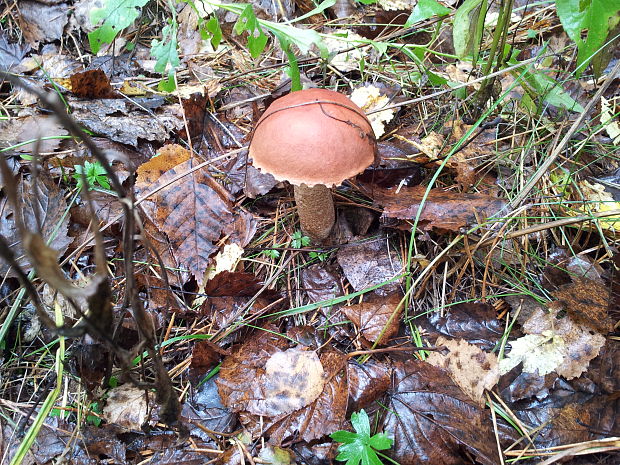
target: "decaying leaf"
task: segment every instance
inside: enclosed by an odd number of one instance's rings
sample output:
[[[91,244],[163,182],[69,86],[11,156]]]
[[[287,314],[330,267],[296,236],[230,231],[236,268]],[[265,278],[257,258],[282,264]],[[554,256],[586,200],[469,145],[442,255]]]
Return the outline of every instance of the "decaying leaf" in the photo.
[[[136,190],[140,196],[153,192],[141,205],[149,221],[167,235],[175,259],[192,273],[201,285],[205,279],[205,273],[212,262],[210,257],[217,251],[216,243],[225,234],[230,242],[243,247],[252,236],[254,231],[254,223],[251,216],[243,212],[234,210],[232,196],[221,186],[210,177],[206,169],[191,171],[198,162],[190,157],[190,153],[179,146],[168,145],[161,149],[159,155],[141,166],[138,170]],[[183,177],[178,176],[184,173],[190,173]]]
[[[275,352],[267,361],[264,374],[258,382],[264,384],[264,401],[253,401],[248,407],[248,411],[255,414],[273,416],[291,412],[306,406],[318,398],[324,387],[323,368],[315,351],[308,351],[298,348],[292,348],[285,351]]]
[[[148,406],[145,390],[128,384],[123,385],[110,390],[103,412],[103,417],[110,423],[116,424],[133,431],[140,431],[147,418]]]
[[[392,367],[388,364],[371,359],[361,364],[354,360],[350,360],[347,367],[349,401],[348,410],[351,412],[360,410],[369,406],[389,389],[391,382]]]
[[[605,337],[593,331],[587,326],[574,322],[569,315],[560,316],[559,308],[550,308],[547,313],[541,308],[537,308],[529,318],[523,324],[523,331],[527,334],[511,343],[512,349],[506,358],[500,360],[500,373],[506,373],[523,361],[523,372],[537,373],[541,376],[554,371],[569,380],[580,376],[587,368],[590,361],[597,356],[605,341]]]
[[[389,431],[394,437],[394,448],[386,453],[401,464],[432,465],[438,464],[451,465],[461,465],[470,461],[465,454],[470,454],[480,463],[487,465],[500,464],[490,414],[479,407],[452,381],[445,370],[420,361],[409,361],[395,365],[394,391],[390,393],[387,406],[387,414],[383,427],[383,431]]]
[[[486,352],[462,339],[447,339],[440,335],[435,344],[439,346],[445,346],[449,352],[445,355],[440,352],[432,352],[425,360],[432,365],[446,369],[454,382],[475,402],[482,408],[486,400],[483,395],[485,390],[491,390],[497,383],[499,379],[499,373],[497,355]]]
[[[592,183],[587,180],[581,180],[577,183],[581,192],[578,198],[583,201],[583,205],[576,205],[576,210],[569,211],[569,214],[574,215],[586,213],[592,213],[603,212],[620,209],[620,202],[616,201],[611,192],[603,185],[597,182]],[[616,216],[612,216],[599,219],[598,222],[602,228],[614,231],[620,230],[620,219]]]
[[[40,42],[49,42],[63,38],[64,28],[68,21],[70,9],[66,3],[48,4],[30,0],[24,0],[19,3],[17,11],[21,31],[30,45],[37,48]]]
[[[49,242],[50,247],[61,255],[66,251],[73,239],[68,236],[69,216],[65,214],[67,207],[65,193],[47,177],[42,175],[36,184],[32,181],[23,181],[18,184],[18,196],[22,201],[21,212],[26,228],[30,231],[39,232],[45,241]],[[28,272],[32,269],[28,261],[24,256],[24,250],[15,223],[14,214],[6,197],[0,200],[0,232],[7,240],[12,247],[19,264]],[[0,264],[0,271],[3,275],[10,270],[3,260]]]
[[[170,132],[179,129],[183,126],[183,122],[174,112],[174,106],[169,105],[157,112],[153,110],[147,112],[123,99],[90,100],[70,101],[73,118],[85,127],[96,134],[104,135],[112,140],[137,147],[139,139],[163,142],[169,138]],[[148,102],[142,102],[142,108],[149,108]]]
[[[224,359],[217,382],[222,402],[231,409],[241,414],[241,420],[256,437],[266,432],[269,436],[271,444],[279,445],[285,439],[297,434],[306,441],[320,438],[339,428],[346,412],[346,380],[343,369],[345,365],[343,356],[335,352],[324,352],[319,357],[299,348],[288,349],[289,340],[272,333],[277,329],[269,326],[253,335],[233,351],[232,355]]]
[[[400,293],[394,293],[387,297],[342,308],[346,315],[359,330],[364,338],[373,343],[386,343],[397,333],[404,305],[400,305],[402,296]]]
[[[278,445],[287,439],[294,437],[299,437],[303,440],[309,442],[322,438],[334,431],[341,429],[345,418],[347,403],[346,387],[347,383],[344,370],[345,364],[345,357],[340,353],[333,351],[325,351],[319,357],[325,373],[325,385],[323,391],[315,401],[306,407],[290,414],[273,419],[265,424],[265,433],[270,436],[270,443]],[[261,418],[256,416],[249,417],[242,415],[242,421],[257,434],[261,434]]]
[[[402,268],[400,257],[394,250],[388,250],[385,240],[380,241],[360,242],[340,249],[337,254],[337,260],[348,280],[356,291],[387,281],[400,273]],[[398,290],[398,282],[393,282],[374,291],[380,295],[385,295]]]
[[[601,279],[593,279],[574,277],[572,283],[560,287],[552,294],[557,300],[551,304],[554,308],[561,308],[568,313],[572,321],[581,325],[591,328],[598,333],[605,334],[612,331],[614,327],[614,322],[608,313],[610,296],[610,290],[607,285],[603,283]]]
[[[427,198],[420,216],[419,227],[423,230],[436,229],[440,231],[448,231],[457,232],[462,228],[470,225],[482,223],[502,211],[506,204],[504,200],[489,195],[461,193],[439,189],[431,189]],[[368,192],[378,204],[384,207],[383,217],[404,220],[415,220],[422,199],[426,190],[425,186],[416,186],[386,189],[375,187]]]
[[[1,148],[5,148],[23,143],[29,141],[33,141],[19,146],[14,149],[17,152],[31,154],[37,149],[41,153],[45,154],[55,151],[60,145],[62,141],[62,136],[66,136],[68,133],[52,116],[29,116],[25,118],[18,118],[0,122],[0,144]],[[41,138],[46,138],[46,140],[37,140]],[[60,136],[56,140],[54,136]]]
[[[223,403],[235,411],[244,411],[257,415],[276,417],[303,408],[317,399],[324,387],[323,368],[315,352],[294,348],[283,350],[287,342],[282,338],[260,331],[225,360],[221,368],[218,383]]]

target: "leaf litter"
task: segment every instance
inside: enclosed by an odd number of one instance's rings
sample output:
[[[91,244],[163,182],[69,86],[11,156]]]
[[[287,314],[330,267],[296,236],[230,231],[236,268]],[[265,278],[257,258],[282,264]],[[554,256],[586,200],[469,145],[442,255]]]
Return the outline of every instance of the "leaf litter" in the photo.
[[[85,2],[23,2],[7,18],[0,40],[0,65],[24,74],[36,89],[55,88],[66,101],[74,119],[92,133],[125,188],[132,190],[141,224],[127,235],[123,206],[129,199],[99,185],[87,195],[75,191],[74,165],[95,161],[90,152],[65,139],[70,131],[34,105],[42,102],[21,90],[2,88],[10,117],[0,129],[0,139],[15,175],[28,229],[41,232],[52,248],[30,248],[64,263],[42,268],[39,290],[46,310],[58,309],[70,323],[90,308],[99,293],[115,308],[117,352],[89,337],[68,342],[73,349],[65,362],[83,382],[89,398],[71,386],[57,401],[61,415],[47,417],[24,463],[45,463],[65,457],[73,463],[202,463],[211,459],[230,464],[251,458],[276,463],[330,463],[344,451],[329,437],[337,431],[366,461],[376,450],[402,463],[500,463],[499,456],[535,455],[535,449],[601,439],[617,430],[618,350],[614,342],[618,314],[611,291],[617,286],[615,218],[598,222],[599,229],[579,225],[544,228],[545,221],[616,210],[614,187],[617,95],[608,90],[592,117],[604,130],[589,134],[587,124],[573,134],[566,157],[537,184],[520,210],[509,203],[552,149],[553,135],[566,132],[576,115],[564,110],[579,100],[585,106],[602,81],[564,80],[572,72],[571,43],[554,35],[551,62],[539,61],[479,128],[462,121],[470,98],[437,82],[465,83],[470,94],[481,88],[477,66],[455,61],[449,18],[438,28],[437,56],[423,28],[405,39],[399,33],[413,6],[413,2],[382,2],[374,8],[324,4],[333,17],[355,16],[363,26],[326,25],[318,13],[306,20],[314,27],[299,40],[304,49],[321,33],[336,34],[340,44],[329,66],[317,72],[315,56],[301,62],[306,85],[370,94],[359,102],[376,122],[375,136],[381,137],[378,164],[335,190],[339,226],[328,244],[302,244],[290,188],[255,170],[245,152],[255,122],[272,98],[289,91],[278,60],[255,62],[248,52],[272,23],[316,8],[299,2],[255,9],[262,28],[249,35],[232,12],[219,15],[222,28],[219,49],[202,40],[215,30],[189,6],[179,10],[181,63],[174,93],[160,93],[149,48],[139,38],[145,27],[162,44],[156,24],[169,24],[160,11],[138,29],[131,25],[97,56],[88,56],[86,34],[92,31]],[[2,372],[4,406],[17,426],[32,398],[43,398],[52,384],[40,380],[42,361],[54,367],[55,335],[35,324],[32,309],[17,297],[18,283],[2,261],[4,280],[0,290],[5,302],[26,310],[12,325],[9,305],[3,312],[2,334],[7,366],[20,359],[20,369]],[[152,380],[158,369],[149,355],[136,367],[119,367],[120,354],[140,354],[152,342],[183,398],[175,436],[159,419],[162,385],[138,388],[129,380]],[[530,35],[553,24],[553,12],[524,5],[523,19],[512,26],[523,57],[540,52]],[[93,278],[92,226],[100,224],[113,292],[102,282],[82,290],[73,284]],[[30,271],[4,184],[0,224],[23,270]],[[22,442],[2,416],[3,448],[11,456]],[[124,286],[134,280],[146,314],[133,320],[127,306],[134,290]],[[423,45],[433,59],[415,55],[415,71],[399,62],[412,44]],[[487,259],[486,238],[499,241],[504,252]],[[83,426],[73,416],[73,407],[90,411]],[[516,72],[500,77],[503,91],[519,77]],[[45,356],[20,344],[49,344]],[[158,332],[156,343],[143,338],[147,326]],[[265,54],[285,52],[277,38]],[[68,46],[49,43],[67,35],[75,40]],[[403,100],[423,96],[417,105],[400,105]],[[134,237],[136,247],[127,255],[127,238]],[[372,442],[383,431],[392,442]],[[464,144],[446,161],[444,157],[460,142]],[[439,2],[437,14],[455,2]],[[134,272],[121,263],[130,257]],[[339,458],[356,461],[357,452]],[[426,98],[441,87],[446,93]],[[410,226],[419,217],[414,237]]]

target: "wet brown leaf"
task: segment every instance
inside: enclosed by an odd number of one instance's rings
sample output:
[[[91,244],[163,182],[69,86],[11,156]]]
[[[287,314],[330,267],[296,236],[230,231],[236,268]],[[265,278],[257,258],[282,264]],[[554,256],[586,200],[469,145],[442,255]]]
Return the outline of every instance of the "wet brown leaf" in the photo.
[[[277,445],[292,437],[298,437],[307,442],[313,441],[321,438],[336,430],[341,429],[345,418],[347,402],[347,382],[344,370],[345,364],[345,358],[341,353],[331,351],[321,353],[320,360],[325,372],[325,386],[323,391],[313,403],[302,409],[269,422],[264,423],[266,434],[270,436],[269,443]],[[260,417],[242,415],[242,421],[251,427],[256,433],[260,434]]]
[[[261,331],[231,356],[226,358],[221,368],[218,383],[223,402],[235,411],[242,411],[270,417],[276,417],[305,407],[316,400],[324,388],[323,368],[316,353],[298,348],[284,349],[283,343],[278,342],[278,346],[266,346],[260,343],[271,342],[272,337],[261,334],[266,332]],[[245,359],[240,358],[240,354],[245,355]]]
[[[552,304],[554,307],[557,305],[566,310],[574,322],[591,328],[598,333],[606,334],[614,329],[614,322],[608,313],[608,309],[610,297],[610,288],[600,280],[596,280],[578,277],[573,279],[573,283],[562,286],[551,294],[558,300]]]
[[[277,329],[271,325],[266,330],[258,331],[233,351],[232,355],[225,358],[220,370],[220,375],[216,382],[224,405],[241,414],[241,420],[256,436],[265,433],[270,437],[270,444],[279,445],[287,438],[297,435],[305,441],[310,441],[324,436],[338,429],[345,417],[347,398],[346,393],[345,358],[337,352],[325,352],[320,355],[319,360],[311,359],[305,354],[314,353],[300,348],[288,349],[289,340],[271,333]],[[288,368],[280,367],[280,361],[287,361]],[[298,369],[289,368],[296,365]]]
[[[400,319],[404,306],[400,304],[402,297],[401,293],[394,293],[387,297],[349,306],[343,308],[344,313],[353,323],[358,329],[366,340],[379,344],[385,344],[389,342],[391,338],[397,334],[400,323]]]
[[[0,31],[0,70],[19,73],[24,71],[20,67],[16,69],[31,48],[27,44],[11,43],[9,40],[8,34],[3,31]]]
[[[247,150],[243,150],[237,157],[230,161],[228,165],[224,169],[231,184],[231,192],[237,193],[243,190],[244,194],[250,198],[254,198],[267,193],[277,185],[278,181],[270,174],[262,172],[254,167],[248,156]]]
[[[169,145],[162,148],[159,155],[139,168],[136,186],[137,195],[144,195],[156,189],[161,189],[142,203],[142,208],[150,222],[165,233],[170,242],[173,257],[195,276],[199,284],[203,283],[204,275],[211,262],[210,258],[218,249],[215,243],[224,235],[230,236],[228,240],[244,246],[254,233],[254,223],[251,216],[243,212],[233,211],[232,196],[210,177],[206,169],[195,171],[173,182],[170,182],[180,174],[188,172],[197,164],[196,160],[190,158],[190,153],[178,146]]]
[[[356,291],[381,283],[399,274],[402,269],[400,257],[393,249],[389,251],[385,240],[378,240],[351,244],[340,249],[337,254],[337,260],[342,269],[345,276]],[[399,289],[399,282],[395,281],[376,290],[377,295],[386,295]]]
[[[342,289],[335,270],[330,269],[324,264],[315,264],[301,270],[301,277],[304,290],[311,303],[329,300],[342,295]]]
[[[484,391],[490,390],[497,384],[499,377],[498,360],[495,354],[484,352],[479,348],[461,339],[448,339],[440,336],[435,343],[438,346],[443,346],[449,351],[445,355],[440,352],[432,352],[426,359],[427,363],[447,370],[451,378],[468,396],[482,408],[485,404]]]
[[[535,436],[535,447],[551,447],[566,444],[576,443],[608,437],[617,431],[620,415],[620,400],[615,396],[595,396],[586,401],[582,401],[578,403],[555,402],[533,403],[527,409],[515,410],[517,417],[526,424],[536,427],[541,427]]]
[[[30,231],[39,231],[43,239],[49,242],[50,247],[61,256],[66,250],[73,240],[67,235],[69,223],[69,216],[64,216],[67,205],[65,198],[65,192],[61,190],[46,175],[41,175],[36,184],[32,181],[23,181],[18,184],[18,198],[22,200],[21,210],[26,228]],[[14,220],[12,208],[5,197],[0,200],[0,232],[7,240],[12,247],[19,264],[28,272],[32,269],[31,264],[24,255],[24,249],[19,237]],[[0,273],[5,274],[10,270],[3,260],[0,264]],[[14,276],[11,271],[9,276]]]
[[[387,409],[388,413],[384,421],[383,430],[394,435],[394,448],[386,453],[402,465],[419,465],[428,464],[461,465],[470,461],[464,451],[474,456],[477,461],[486,465],[500,464],[490,413],[481,409],[458,387],[454,384],[445,370],[420,361],[411,361],[395,365],[394,391],[389,394]]]
[[[190,428],[190,434],[208,442],[212,441],[212,436],[206,431],[198,426],[206,427],[209,430],[225,433],[232,432],[237,421],[236,416],[230,410],[224,407],[219,396],[215,380],[212,378],[202,383],[193,391],[191,398],[186,401],[183,406],[182,416],[191,423]]]
[[[433,345],[438,335],[442,335],[448,338],[463,339],[469,343],[476,345],[485,350],[491,350],[496,344],[503,333],[503,324],[497,317],[495,310],[491,305],[484,303],[462,303],[450,307],[449,312],[443,316],[438,312],[432,312],[427,321],[423,320],[416,324],[425,330],[425,335]]]
[[[351,359],[347,365],[348,389],[349,401],[348,412],[353,412],[368,407],[388,390],[391,384],[391,366],[387,364],[371,359],[362,364]]]
[[[253,273],[243,272],[237,272],[223,271],[208,281],[205,288],[204,293],[210,296],[252,296],[262,288],[259,280]]]
[[[420,216],[419,227],[423,230],[433,230],[457,232],[461,229],[470,225],[482,223],[502,210],[506,205],[505,201],[496,197],[479,194],[460,193],[438,189],[431,189],[427,198]],[[384,208],[383,217],[404,220],[415,220],[422,199],[426,189],[423,185],[413,187],[401,187],[397,193],[397,188],[383,189],[375,187],[367,192],[375,201]]]

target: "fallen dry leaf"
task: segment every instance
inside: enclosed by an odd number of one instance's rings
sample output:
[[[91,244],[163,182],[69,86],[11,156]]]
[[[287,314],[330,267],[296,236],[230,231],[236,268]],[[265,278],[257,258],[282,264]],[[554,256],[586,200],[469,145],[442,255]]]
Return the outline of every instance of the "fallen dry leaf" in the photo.
[[[104,135],[114,141],[138,147],[138,139],[163,142],[168,139],[170,133],[181,128],[183,124],[182,120],[177,116],[173,105],[168,105],[158,111],[147,112],[124,99],[107,99],[105,100],[69,100],[73,118],[85,127],[96,134]],[[145,102],[140,102],[143,107],[149,107]]]
[[[359,330],[364,338],[372,343],[383,344],[388,343],[393,336],[397,334],[404,305],[399,305],[402,297],[401,293],[394,293],[389,296],[349,306],[342,308],[345,314]]]
[[[337,254],[337,260],[342,269],[345,276],[356,291],[364,289],[391,279],[400,273],[402,269],[401,257],[393,250],[389,250],[385,240],[376,240],[349,244],[345,247],[340,248]],[[374,291],[379,295],[387,295],[399,289],[399,282],[395,281]]]
[[[0,145],[2,149],[29,141],[31,142],[15,148],[15,152],[33,154],[36,148],[41,153],[47,153],[54,152],[60,145],[62,141],[61,137],[54,139],[55,136],[65,136],[69,133],[58,123],[54,117],[48,116],[29,116],[25,118],[18,118],[5,121],[0,123]],[[45,140],[37,140],[41,138],[50,138]]]
[[[36,185],[32,180],[28,181],[24,180],[18,184],[18,198],[22,200],[21,211],[26,228],[30,231],[40,233],[43,239],[48,242],[51,248],[61,255],[66,251],[73,239],[68,236],[69,215],[64,215],[67,208],[65,193],[50,179],[46,176],[41,174]],[[24,250],[14,220],[13,210],[5,196],[0,201],[0,232],[12,247],[18,262],[27,273],[32,268],[29,262],[24,256]],[[0,270],[2,274],[9,272],[9,268],[4,261],[0,261]],[[10,272],[9,276],[13,276],[13,272]]]
[[[499,379],[499,373],[497,355],[486,352],[462,339],[448,339],[440,336],[435,343],[436,346],[444,346],[449,352],[445,355],[440,352],[432,352],[426,359],[427,363],[447,370],[452,380],[475,402],[482,408],[486,401],[484,394],[484,390],[491,390],[497,383]]]
[[[144,195],[155,190],[160,189],[142,203],[142,208],[150,222],[166,235],[169,240],[174,258],[195,276],[201,286],[204,282],[205,273],[212,262],[211,256],[219,249],[215,244],[224,235],[228,236],[228,242],[243,246],[249,241],[254,232],[254,222],[250,214],[233,209],[233,198],[226,190],[210,177],[206,168],[191,173],[173,182],[178,175],[190,171],[198,162],[190,157],[190,153],[179,146],[169,145],[161,149],[158,156],[141,166],[137,172],[136,192],[140,195]]]
[[[146,398],[145,390],[128,384],[123,385],[112,389],[109,392],[106,404],[103,410],[103,417],[108,423],[118,425],[133,431],[140,431],[147,418],[148,406]]]
[[[37,48],[41,42],[45,43],[61,39],[64,34],[64,29],[69,19],[69,13],[70,9],[66,3],[48,4],[42,2],[27,0],[21,0],[17,11],[20,28],[26,40],[32,47]]]

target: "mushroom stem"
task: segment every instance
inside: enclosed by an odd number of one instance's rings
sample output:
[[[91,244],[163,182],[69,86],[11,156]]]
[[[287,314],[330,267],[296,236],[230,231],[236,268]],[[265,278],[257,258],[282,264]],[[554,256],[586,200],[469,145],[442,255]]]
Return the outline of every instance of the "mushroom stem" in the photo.
[[[294,186],[294,195],[297,207],[302,231],[315,243],[320,243],[329,237],[330,233],[335,222],[335,212],[334,205],[330,188],[320,184],[310,187],[303,184],[299,186]]]

